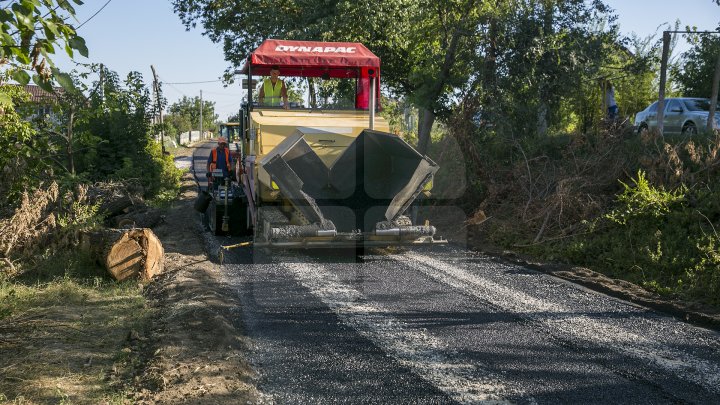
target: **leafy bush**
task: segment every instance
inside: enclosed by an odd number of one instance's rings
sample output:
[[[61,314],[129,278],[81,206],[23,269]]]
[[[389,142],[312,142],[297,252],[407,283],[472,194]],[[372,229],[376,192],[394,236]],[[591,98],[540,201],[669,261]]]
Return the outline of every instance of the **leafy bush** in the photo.
[[[49,162],[42,155],[47,149],[42,138],[37,137],[34,129],[15,109],[18,105],[29,100],[30,96],[22,87],[3,84],[0,88],[0,194],[3,198],[0,202],[0,206],[17,202],[23,190],[37,185],[47,172],[49,168]],[[3,73],[0,77],[0,84],[7,79]]]
[[[567,257],[574,262],[605,270],[616,276],[622,276],[661,293],[675,293],[685,296],[701,299],[714,304],[720,304],[720,237],[716,230],[716,224],[720,223],[720,187],[713,190],[692,191],[683,185],[671,191],[666,191],[660,186],[652,186],[641,170],[631,185],[624,185],[624,190],[617,198],[617,206],[593,224],[593,232],[568,246]]]

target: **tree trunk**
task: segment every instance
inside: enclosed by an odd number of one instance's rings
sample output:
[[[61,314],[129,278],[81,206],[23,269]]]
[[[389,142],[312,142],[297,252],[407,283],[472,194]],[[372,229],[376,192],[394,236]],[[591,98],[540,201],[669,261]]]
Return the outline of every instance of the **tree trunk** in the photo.
[[[67,148],[66,146],[68,168],[69,172],[74,175],[75,173],[74,161],[73,150],[73,130],[74,120],[75,114],[73,105],[71,106],[69,112],[68,122],[67,127]]]
[[[482,119],[495,122],[496,105],[499,98],[497,92],[497,41],[499,33],[497,18],[493,15],[489,23],[487,42],[485,49],[486,56],[484,61],[483,84],[483,96],[481,109],[482,111]]]
[[[133,229],[109,229],[83,234],[81,241],[81,249],[88,252],[99,261],[118,282],[129,278],[134,277],[147,281],[164,270],[164,250],[161,242],[150,229],[137,228]]]
[[[542,137],[546,136],[548,127],[547,118],[547,113],[548,111],[547,104],[541,97],[540,104],[538,108],[537,115],[537,125],[536,129],[538,136]]]
[[[717,128],[715,117],[717,103],[720,84],[720,52],[717,58],[716,63],[712,86],[712,92],[709,112],[707,124],[707,129],[710,130]]]
[[[539,99],[536,124],[537,135],[543,137],[547,135],[548,123],[549,96],[552,94],[551,84],[551,80],[557,80],[553,67],[554,62],[550,50],[545,49],[541,58],[541,64],[545,71],[545,74],[541,74],[539,78],[539,86],[538,93]],[[552,2],[544,2],[543,28],[541,39],[544,41],[553,35],[554,30],[553,26],[554,22],[554,6]]]
[[[433,112],[424,108],[419,108],[418,136],[418,144],[417,148],[418,152],[424,155],[427,154],[427,150],[430,143],[430,139],[432,127],[435,120],[436,116]]]
[[[428,100],[423,103],[419,107],[418,142],[418,150],[422,155],[426,154],[431,139],[430,138],[431,129],[436,117],[436,109],[434,112],[432,106],[436,106],[439,99],[451,75],[451,71],[455,64],[460,40],[465,35],[467,16],[474,5],[474,0],[468,3],[466,12],[456,25],[446,50],[444,60],[437,79],[429,85],[430,89],[427,93]]]
[[[667,67],[669,55],[670,41],[671,37],[669,31],[663,31],[663,48],[662,52],[660,70],[659,89],[657,109],[656,118],[657,116],[657,130],[660,135],[663,135],[664,127],[665,92],[667,73]]]
[[[313,78],[309,77],[310,78],[307,78],[308,83],[309,105],[310,108],[317,108],[317,98],[316,91]]]

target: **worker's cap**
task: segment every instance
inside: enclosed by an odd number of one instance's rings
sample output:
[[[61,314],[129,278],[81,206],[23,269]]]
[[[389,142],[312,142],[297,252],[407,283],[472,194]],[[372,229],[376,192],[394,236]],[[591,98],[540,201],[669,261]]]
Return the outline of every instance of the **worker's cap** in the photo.
[[[226,138],[224,137],[219,137],[218,136],[217,141],[219,144],[222,143],[226,143],[228,142]]]
[[[279,66],[277,65],[272,65],[270,70],[275,70],[279,71]]]

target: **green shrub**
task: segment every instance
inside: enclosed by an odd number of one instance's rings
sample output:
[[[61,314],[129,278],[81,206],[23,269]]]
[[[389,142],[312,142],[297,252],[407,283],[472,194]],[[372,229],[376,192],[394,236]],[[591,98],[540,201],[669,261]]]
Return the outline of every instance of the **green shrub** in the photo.
[[[695,191],[682,185],[671,191],[650,184],[641,170],[631,186],[624,184],[624,191],[618,195],[616,207],[593,223],[589,234],[569,244],[565,252],[567,258],[576,263],[587,265],[640,284],[659,293],[673,293],[687,297],[697,298],[716,305],[720,303],[720,239],[715,227],[720,221],[720,187]]]

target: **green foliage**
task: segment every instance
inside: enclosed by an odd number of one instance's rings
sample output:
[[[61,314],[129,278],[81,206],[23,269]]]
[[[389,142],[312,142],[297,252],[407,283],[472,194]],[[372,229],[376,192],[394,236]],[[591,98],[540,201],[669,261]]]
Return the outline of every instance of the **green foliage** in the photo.
[[[144,188],[147,197],[152,197],[166,189],[173,190],[177,187],[179,176],[170,156],[163,156],[160,144],[155,141],[154,134],[155,128],[150,123],[154,108],[148,89],[139,73],[131,72],[122,82],[115,72],[104,69],[102,84],[97,83],[96,89],[103,91],[93,91],[88,100],[88,105],[83,113],[79,115],[76,128],[78,147],[85,151],[78,159],[78,169],[93,180],[114,179],[139,179]]]
[[[303,105],[305,104],[304,93],[308,88],[307,81],[302,79],[296,78],[297,79],[288,78],[284,80],[286,85],[288,98],[288,102],[294,102]],[[254,94],[259,94],[259,87],[257,91],[258,92]]]
[[[317,107],[321,108],[336,109],[353,109],[355,104],[355,85],[354,81],[339,79],[328,79],[326,80],[315,80],[318,104]]]
[[[695,299],[716,305],[720,305],[720,198],[720,174],[717,163],[720,150],[720,135],[700,134],[691,138],[630,137],[626,139],[616,134],[575,134],[537,138],[506,139],[491,135],[474,138],[465,136],[459,130],[464,119],[450,125],[468,164],[468,191],[461,203],[465,203],[472,218],[492,218],[480,227],[479,235],[486,241],[544,259],[586,266],[602,273],[639,284],[659,293]],[[628,180],[626,173],[638,173]]]
[[[682,91],[684,96],[710,98],[712,90],[712,82],[717,58],[720,53],[720,35],[714,34],[696,34],[689,36],[693,47],[684,54],[684,62],[682,66],[682,70],[676,69],[672,72]]]
[[[171,113],[164,116],[164,124],[167,125],[166,134],[172,136],[176,136],[182,133],[187,132],[192,130],[194,126],[191,121],[190,117],[180,114],[175,114]]]
[[[64,87],[67,83],[67,76],[55,71],[51,57],[55,52],[55,47],[62,43],[67,54],[72,58],[75,50],[87,58],[88,50],[82,37],[78,36],[74,27],[67,21],[74,20],[75,10],[69,0],[10,0],[5,2],[0,10],[0,59],[9,65],[12,78],[22,85],[28,84],[30,80],[48,91],[52,91],[51,77],[54,73]],[[71,0],[76,4],[82,4],[81,0]],[[34,71],[32,78],[26,71]]]
[[[49,169],[49,162],[42,157],[47,145],[44,140],[35,136],[35,131],[30,123],[24,119],[15,109],[16,105],[26,102],[29,98],[29,94],[21,87],[8,85],[0,85],[0,108],[3,112],[0,116],[0,172],[4,174],[0,179],[0,193],[5,201],[0,201],[0,204],[10,203],[16,200],[22,190],[38,183],[43,176]],[[4,81],[0,77],[0,82]]]
[[[399,101],[386,98],[382,96],[382,101],[383,109],[379,114],[388,122],[391,132],[396,133],[400,133],[403,129],[404,108],[403,104]]]
[[[233,70],[241,65],[249,53],[266,38],[301,39],[317,39],[326,31],[337,10],[337,1],[314,1],[282,2],[274,0],[246,0],[217,2],[213,0],[173,0],[172,3],[175,11],[188,28],[195,27],[198,22],[203,25],[205,34],[214,42],[223,44],[226,59],[234,66],[226,69],[226,75],[231,78]],[[363,8],[373,8],[365,4]]]
[[[170,105],[168,109],[169,113],[164,118],[165,121],[171,123],[174,128],[178,132],[174,135],[195,129],[199,129],[200,119],[200,97],[191,97],[183,96],[182,99]],[[204,99],[202,103],[203,130],[209,130],[215,127],[215,123],[218,119],[218,115],[215,112],[215,103]]]
[[[111,177],[118,180],[129,179],[139,179],[145,190],[146,196],[151,197],[155,197],[159,194],[169,192],[174,196],[178,189],[182,171],[175,167],[172,156],[162,154],[161,144],[151,141],[146,144],[142,159],[138,160],[128,156],[124,157],[122,166],[115,171]]]
[[[624,184],[624,190],[618,197],[616,207],[594,223],[590,234],[568,245],[566,253],[572,262],[588,265],[630,280],[663,294],[673,293],[688,297],[697,298],[716,305],[720,304],[720,236],[715,229],[720,222],[720,188],[716,186],[711,189],[691,190],[684,186],[668,191],[650,184],[643,172],[639,172],[632,186]]]
[[[634,186],[630,186],[621,182],[624,188],[623,192],[617,196],[618,203],[624,208],[621,210],[614,210],[605,216],[609,220],[620,225],[627,225],[628,223],[641,216],[648,216],[655,219],[660,218],[669,213],[674,205],[682,202],[687,191],[686,187],[682,186],[673,191],[666,191],[661,187],[657,188],[652,186],[647,179],[645,173],[640,170],[637,175],[637,179],[633,179]]]
[[[134,71],[123,81],[113,72],[95,65],[90,72],[69,76],[72,81],[72,90],[60,94],[55,111],[58,121],[44,119],[31,123],[24,120],[14,107],[23,105],[30,98],[20,86],[0,85],[0,107],[6,112],[0,115],[0,169],[5,175],[0,181],[0,191],[4,197],[0,209],[7,210],[16,202],[22,191],[33,189],[49,178],[66,185],[65,190],[72,189],[80,183],[116,179],[140,179],[147,197],[151,198],[160,193],[176,192],[181,174],[174,166],[171,156],[163,156],[160,144],[154,138],[155,128],[150,124],[153,110],[150,94],[140,75]],[[90,88],[81,80],[91,74],[98,74],[101,78]]]

